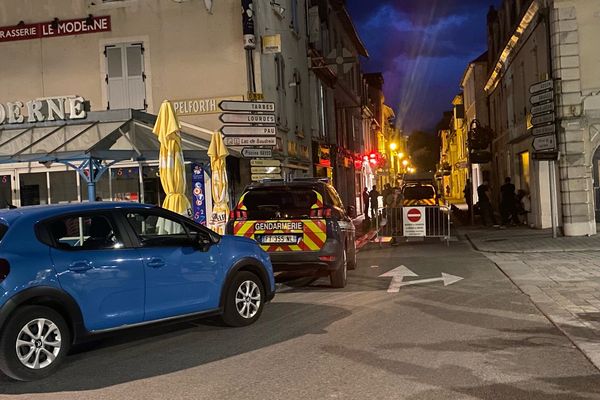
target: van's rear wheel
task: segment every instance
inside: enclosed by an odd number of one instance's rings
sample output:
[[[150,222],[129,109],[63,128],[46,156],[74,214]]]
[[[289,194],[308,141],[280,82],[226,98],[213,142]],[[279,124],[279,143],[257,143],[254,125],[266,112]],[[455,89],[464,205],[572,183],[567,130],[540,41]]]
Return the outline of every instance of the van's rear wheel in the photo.
[[[70,332],[64,318],[51,308],[40,306],[26,306],[17,309],[6,325],[0,337],[0,370],[10,377],[17,380],[28,381],[44,378],[50,375],[57,370],[68,352],[70,347]]]
[[[347,281],[347,271],[348,267],[347,256],[347,252],[345,248],[342,255],[342,259],[340,264],[336,270],[330,273],[330,280],[332,288],[345,288]]]

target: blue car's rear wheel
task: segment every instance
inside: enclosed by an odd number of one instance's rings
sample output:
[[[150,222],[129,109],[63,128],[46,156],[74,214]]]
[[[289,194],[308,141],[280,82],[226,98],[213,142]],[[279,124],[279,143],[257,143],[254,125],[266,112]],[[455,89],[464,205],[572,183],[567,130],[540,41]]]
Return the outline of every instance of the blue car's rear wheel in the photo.
[[[39,379],[50,375],[60,366],[70,347],[70,332],[64,318],[51,308],[40,306],[25,306],[16,310],[4,328],[0,340],[0,370],[13,379],[26,381]]]
[[[242,271],[237,273],[227,291],[222,318],[225,324],[236,327],[249,325],[255,322],[259,318],[264,306],[265,298],[264,289],[261,280],[253,273],[246,271]]]

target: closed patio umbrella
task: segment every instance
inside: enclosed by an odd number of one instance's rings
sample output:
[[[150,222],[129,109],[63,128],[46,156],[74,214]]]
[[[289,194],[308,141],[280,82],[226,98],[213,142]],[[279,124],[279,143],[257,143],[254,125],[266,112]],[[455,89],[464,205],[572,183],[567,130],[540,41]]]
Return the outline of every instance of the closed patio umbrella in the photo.
[[[153,131],[158,137],[160,144],[159,171],[161,183],[166,196],[162,206],[164,208],[180,214],[185,215],[191,207],[188,199],[185,194],[186,186],[186,180],[184,160],[181,144],[181,138],[179,134],[181,127],[178,121],[171,103],[165,100],[161,106],[159,112]]]
[[[228,203],[228,183],[226,169],[226,163],[225,159],[229,153],[219,132],[214,132],[208,150],[208,155],[210,158],[212,172],[211,183],[213,202],[213,206],[211,220],[212,229],[219,234],[223,234],[225,230],[225,226],[229,210]]]

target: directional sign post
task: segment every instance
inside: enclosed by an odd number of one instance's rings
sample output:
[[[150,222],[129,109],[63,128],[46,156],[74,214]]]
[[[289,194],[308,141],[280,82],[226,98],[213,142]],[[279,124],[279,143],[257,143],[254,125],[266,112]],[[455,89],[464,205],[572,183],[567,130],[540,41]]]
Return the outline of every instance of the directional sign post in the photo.
[[[226,100],[219,103],[220,109],[224,111],[254,112],[275,112],[275,104],[272,102],[254,102],[234,101]]]
[[[251,177],[252,181],[257,181],[269,179],[280,180],[282,179],[281,174],[252,174]]]
[[[279,167],[251,167],[251,173],[254,174],[280,174],[281,172],[281,168]]]
[[[531,120],[533,126],[532,133],[534,137],[533,144],[534,151],[531,157],[535,160],[544,160],[548,161],[549,170],[551,214],[553,235],[553,239],[557,237],[557,203],[555,195],[556,190],[555,161],[559,156],[557,149],[555,113],[554,88],[554,79],[549,79],[530,86],[529,91],[532,96],[530,98],[532,119]]]
[[[556,131],[556,127],[553,123],[552,125],[547,125],[538,127],[534,127],[532,130],[532,135],[535,136],[541,136],[549,134],[554,134]]]
[[[533,147],[535,151],[552,151],[556,150],[556,139],[555,135],[547,135],[543,136],[538,136],[534,137],[533,143]]]
[[[536,116],[534,116],[531,121],[534,126],[537,126],[546,124],[550,123],[554,123],[555,119],[554,111],[550,113],[543,114]]]
[[[271,158],[272,156],[272,149],[253,148],[245,147],[241,150],[242,157],[247,158]]]
[[[274,114],[260,114],[238,113],[222,113],[219,118],[223,123],[244,124],[256,124],[273,125],[277,122]]]
[[[530,97],[530,104],[535,105],[547,102],[553,101],[554,97],[554,93],[553,91],[550,91],[538,94],[537,94]]]
[[[248,137],[230,136],[224,138],[224,142],[226,146],[276,146],[276,136],[270,137]]]
[[[222,127],[221,132],[226,136],[224,137],[231,136],[276,136],[276,128],[269,126],[231,126],[227,125]]]
[[[281,166],[281,162],[282,161],[273,159],[271,160],[251,160],[249,164],[253,167],[279,167]]]
[[[554,112],[555,108],[553,103],[546,103],[541,105],[533,106],[531,109],[531,114],[534,116],[547,113],[550,112]]]
[[[547,80],[531,85],[529,89],[530,93],[530,94],[534,94],[546,91],[554,88],[554,84],[553,80]]]

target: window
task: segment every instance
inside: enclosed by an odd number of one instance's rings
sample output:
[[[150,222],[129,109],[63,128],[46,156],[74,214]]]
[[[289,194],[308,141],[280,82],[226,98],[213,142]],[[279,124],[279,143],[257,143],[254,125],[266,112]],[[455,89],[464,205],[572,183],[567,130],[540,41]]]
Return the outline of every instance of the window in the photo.
[[[249,219],[267,219],[290,218],[308,218],[313,205],[317,203],[317,197],[315,192],[306,187],[273,187],[269,188],[260,188],[254,189],[246,193],[244,197],[244,204],[247,209]]]
[[[131,226],[145,247],[160,246],[177,246],[190,245],[192,237],[184,224],[168,217],[158,214],[150,212],[129,212],[126,216]]]
[[[299,24],[298,11],[298,7],[297,0],[291,0],[291,22],[290,27],[297,35],[299,32]]]
[[[56,220],[48,224],[48,230],[54,247],[65,250],[99,250],[119,248],[123,246],[119,236],[111,221],[106,216],[100,215],[93,215],[89,216],[70,216]]]
[[[77,185],[77,173],[73,171],[54,171],[49,173],[50,199],[52,204],[63,203],[78,202]]]
[[[122,44],[106,46],[104,52],[106,59],[106,73],[105,81],[108,86],[108,109],[125,109],[129,108],[139,110],[147,108],[145,82],[146,76],[144,72],[144,46],[140,43],[134,44]]]

